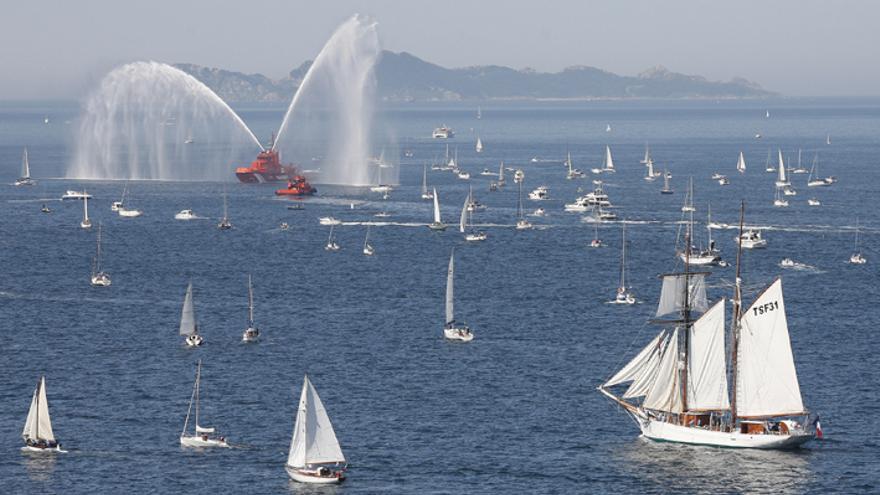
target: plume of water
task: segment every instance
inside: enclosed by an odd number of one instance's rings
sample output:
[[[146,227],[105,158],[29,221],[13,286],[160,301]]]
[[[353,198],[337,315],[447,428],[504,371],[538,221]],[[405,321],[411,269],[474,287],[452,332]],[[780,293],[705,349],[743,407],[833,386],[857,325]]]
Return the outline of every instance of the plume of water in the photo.
[[[363,186],[376,183],[376,169],[371,164],[371,133],[376,84],[374,69],[381,52],[375,21],[356,14],[338,27],[309,68],[288,109],[278,132],[275,147],[287,161],[294,161],[306,169],[319,167],[320,171],[313,179],[317,183],[353,186]]]
[[[249,161],[262,146],[245,123],[216,93],[192,76],[167,64],[155,62],[135,62],[118,67],[109,73],[86,101],[80,121],[73,160],[67,171],[67,177],[83,179],[188,180],[229,180],[235,164]]]

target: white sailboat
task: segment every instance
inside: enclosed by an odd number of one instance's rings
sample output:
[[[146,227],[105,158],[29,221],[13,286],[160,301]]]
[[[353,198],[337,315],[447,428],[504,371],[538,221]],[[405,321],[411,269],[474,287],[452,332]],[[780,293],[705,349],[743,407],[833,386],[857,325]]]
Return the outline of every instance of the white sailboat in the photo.
[[[645,147],[645,151],[644,158],[640,160],[640,163],[643,164],[647,165],[649,161],[651,161],[650,149],[648,144],[646,143]]]
[[[859,236],[859,228],[857,223],[855,234],[854,252],[849,259],[849,263],[852,264],[859,265],[867,263],[867,259],[863,256],[860,249]]]
[[[646,175],[643,180],[649,181],[653,181],[662,174],[659,172],[655,172],[654,168],[654,164],[652,159],[648,158],[648,160],[646,163]]]
[[[818,154],[817,152],[814,156],[809,174],[807,183],[808,187],[824,187],[832,185],[836,180],[832,177],[824,178],[820,178],[818,174],[818,165],[819,161]]]
[[[522,188],[524,180],[524,172],[519,168],[515,173],[514,180],[518,188],[517,211],[516,230],[530,230],[533,226],[524,216],[524,211],[522,203]],[[542,190],[546,196],[546,187]]]
[[[691,176],[689,179],[688,191],[687,191],[684,204],[681,208],[682,212],[695,212],[694,202],[693,183],[693,179]]]
[[[831,145],[831,141],[830,134],[827,134],[826,137],[826,145]]]
[[[198,360],[196,376],[185,422],[179,440],[181,445],[185,447],[205,448],[214,447],[229,447],[225,437],[215,435],[216,431],[214,427],[203,427],[199,424],[200,414],[200,388],[201,360]],[[189,420],[193,411],[193,406],[195,406],[194,417],[194,432],[188,433]]]
[[[434,198],[432,192],[428,190],[427,183],[427,165],[425,165],[423,169],[423,177],[421,195],[422,200],[430,200]]]
[[[775,172],[777,168],[773,166],[772,161],[772,150],[768,149],[767,159],[766,160],[765,167],[765,171],[769,173]]]
[[[373,246],[369,243],[369,239],[370,227],[368,224],[367,226],[362,253],[366,256],[372,256],[375,254],[375,250]]]
[[[670,176],[669,171],[664,169],[663,175],[664,181],[664,185],[660,192],[661,194],[670,195],[674,193],[674,191],[671,187],[669,182]]]
[[[445,314],[444,337],[449,340],[468,342],[472,341],[474,337],[473,333],[467,325],[456,321],[454,315],[454,248],[451,253],[447,273],[447,279],[445,303]]]
[[[775,207],[788,207],[789,203],[784,197],[781,193],[785,188],[783,187],[776,187],[775,190],[774,203],[773,203]]]
[[[111,284],[111,279],[109,274],[102,269],[101,259],[102,251],[101,247],[102,233],[102,226],[100,223],[97,235],[97,241],[96,254],[93,260],[91,276],[91,285],[98,287],[109,287]]]
[[[223,199],[223,216],[221,220],[217,225],[218,229],[223,230],[228,230],[232,228],[232,224],[228,217],[228,204],[226,190],[224,186]]]
[[[568,169],[566,179],[571,180],[584,177],[583,172],[578,169],[573,167],[573,163],[572,161],[570,152],[567,152],[566,164]]]
[[[336,243],[334,235],[334,229],[335,225],[330,225],[330,230],[327,243],[325,246],[325,251],[336,252],[342,248]]]
[[[179,335],[185,336],[184,342],[187,347],[195,347],[201,345],[204,340],[199,334],[199,330],[194,309],[192,282],[189,282],[186,292],[181,315],[179,330]]]
[[[110,206],[112,210],[114,205],[116,207],[115,209],[120,217],[132,218],[141,216],[144,213],[140,210],[136,209],[130,209],[125,207],[125,198],[126,196],[128,183],[125,183],[123,193],[122,200],[118,202],[114,202],[113,206]]]
[[[707,237],[708,247],[705,249],[696,245],[695,238],[695,229],[694,212],[690,210],[685,235],[684,248],[678,251],[678,257],[686,264],[699,266],[714,265],[723,266],[725,265],[712,239],[711,222],[711,211],[709,206],[707,214]]]
[[[248,343],[257,341],[260,336],[260,331],[255,324],[254,315],[254,302],[252,282],[252,278],[250,274],[248,276],[248,316],[247,327],[242,336],[242,341]]]
[[[82,229],[88,229],[92,227],[92,223],[89,217],[88,212],[88,201],[89,197],[84,190],[83,203],[84,207],[83,218],[80,225]]]
[[[463,207],[460,215],[459,228],[460,233],[465,234],[464,239],[469,242],[478,242],[486,240],[487,236],[486,232],[477,230],[473,228],[472,219],[473,212],[468,207],[470,203],[470,194],[465,199]]]
[[[803,406],[786,320],[781,279],[777,279],[762,291],[750,307],[741,312],[742,283],[738,261],[733,303],[732,358],[729,371],[725,348],[725,298],[709,306],[706,296],[705,272],[690,272],[686,264],[684,273],[665,274],[656,317],[664,318],[656,322],[667,326],[623,368],[597,389],[620,406],[638,423],[644,437],[658,441],[737,448],[776,449],[794,448],[810,440],[815,435],[815,420]],[[612,389],[628,382],[630,386],[618,396]],[[735,386],[728,388],[728,370]]]
[[[442,222],[440,211],[439,200],[439,195],[434,187],[432,197],[433,195],[433,222],[427,226],[432,230],[443,231],[448,227]]]
[[[597,248],[605,246],[598,234],[598,227],[601,222],[598,218],[595,218],[593,222],[594,226],[594,237],[591,241],[590,246],[592,248]]]
[[[497,182],[496,182],[498,187],[503,187],[505,184],[505,179],[504,174],[505,168],[503,160],[501,160],[499,167],[498,178]]]
[[[22,162],[21,177],[14,182],[14,186],[36,185],[36,181],[33,180],[30,175],[28,152],[26,146],[23,151]]]
[[[744,157],[744,155],[742,151],[740,151],[736,167],[736,169],[739,173],[744,174],[746,170],[746,163]]]
[[[802,166],[802,149],[799,148],[798,151],[797,163],[797,167],[790,171],[794,174],[801,174],[808,173],[808,170]]]
[[[637,302],[635,297],[626,285],[626,239],[625,230],[626,222],[621,223],[622,228],[621,265],[619,286],[616,293],[615,300],[610,302],[616,304],[624,304],[631,305]]]
[[[778,151],[777,178],[775,185],[778,187],[783,187],[790,186],[790,182],[787,177],[787,172],[782,153],[780,148]]]
[[[35,388],[22,434],[22,438],[26,444],[20,450],[29,453],[64,453],[59,442],[55,438],[50,419],[47,397],[45,376],[41,376]]]
[[[304,381],[298,408],[288,457],[285,468],[291,478],[297,482],[317,484],[338,484],[346,479],[345,473],[347,466],[345,459],[326,410],[316,390],[306,374]]]
[[[476,114],[476,117],[479,121],[482,117],[482,115],[481,108],[482,107],[478,106]]]
[[[594,174],[605,173],[611,173],[615,172],[613,160],[610,148],[610,146],[606,145],[606,150],[603,168],[595,168],[591,170]]]
[[[478,134],[476,142],[475,147],[476,154],[477,153],[482,153],[483,149],[483,144]]]

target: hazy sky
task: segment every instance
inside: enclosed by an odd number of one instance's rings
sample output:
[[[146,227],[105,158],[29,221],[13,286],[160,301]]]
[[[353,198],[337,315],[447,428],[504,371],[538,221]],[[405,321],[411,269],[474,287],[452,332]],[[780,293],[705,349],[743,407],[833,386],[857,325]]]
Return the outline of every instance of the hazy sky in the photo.
[[[591,1],[325,0],[302,1],[262,0],[211,1],[163,0],[57,0],[5,0],[0,11],[0,99],[80,98],[113,66],[130,61],[150,59],[173,63],[188,62],[277,77],[316,55],[336,26],[355,12],[376,18],[385,49],[408,52],[447,67],[488,64],[553,71],[572,65],[589,65],[630,76],[659,63],[675,71],[724,80],[739,75],[785,95],[880,95],[880,27],[880,1],[748,0],[727,1]]]

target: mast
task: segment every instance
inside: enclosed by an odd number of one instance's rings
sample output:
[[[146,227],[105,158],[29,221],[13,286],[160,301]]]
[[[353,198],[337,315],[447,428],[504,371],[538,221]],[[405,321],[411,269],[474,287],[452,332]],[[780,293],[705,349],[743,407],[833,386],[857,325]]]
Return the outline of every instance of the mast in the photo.
[[[95,262],[95,273],[101,272],[101,243],[102,225],[100,222],[99,225],[97,239],[96,253]]]
[[[253,306],[253,298],[252,281],[252,277],[249,273],[248,280],[248,327],[254,327]]]
[[[625,222],[621,222],[622,228],[622,247],[621,264],[620,287],[622,290],[626,290],[625,278],[626,256],[626,245]]]
[[[195,386],[195,417],[196,433],[198,433],[199,419],[199,400],[200,378],[201,364],[201,360],[199,360],[197,366],[197,372]]]
[[[741,204],[739,228],[739,235],[737,239],[736,273],[735,278],[735,286],[733,302],[733,323],[731,327],[732,338],[731,347],[732,392],[731,401],[731,426],[736,425],[737,413],[737,374],[738,340],[740,325],[741,307],[742,301],[741,284],[742,286],[741,273],[742,237],[743,233],[744,211],[744,200]]]
[[[681,366],[681,384],[682,412],[686,414],[687,408],[687,388],[688,368],[686,364],[689,362],[689,345],[690,307],[690,302],[689,298],[690,286],[689,280],[690,276],[689,267],[690,243],[691,243],[690,234],[690,228],[685,235],[685,243],[687,247],[685,254],[684,274],[682,315],[683,325],[684,360],[685,366]]]
[[[34,418],[35,422],[36,430],[36,435],[35,439],[38,440],[40,439],[39,430],[40,420],[39,416],[40,404],[40,398],[42,390],[43,383],[45,382],[45,377],[43,375],[38,383],[36,398],[36,417]]]

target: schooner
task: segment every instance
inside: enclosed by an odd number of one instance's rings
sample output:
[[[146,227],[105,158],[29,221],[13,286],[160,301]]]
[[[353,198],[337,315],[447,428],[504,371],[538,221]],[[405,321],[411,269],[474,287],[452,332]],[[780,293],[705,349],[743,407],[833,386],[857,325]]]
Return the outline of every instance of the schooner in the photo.
[[[636,421],[645,437],[653,440],[692,444],[742,448],[779,449],[797,447],[815,436],[815,418],[804,408],[790,342],[782,290],[782,281],[779,277],[763,290],[749,307],[742,311],[742,280],[740,276],[741,245],[737,257],[737,273],[734,293],[729,368],[725,349],[725,297],[710,306],[706,296],[706,272],[691,272],[686,261],[683,272],[662,275],[662,288],[655,322],[665,327],[624,367],[597,389],[620,406]],[[629,383],[622,393],[613,391],[616,387]],[[742,233],[743,213],[741,208],[740,229]],[[728,387],[728,377],[734,386]]]

